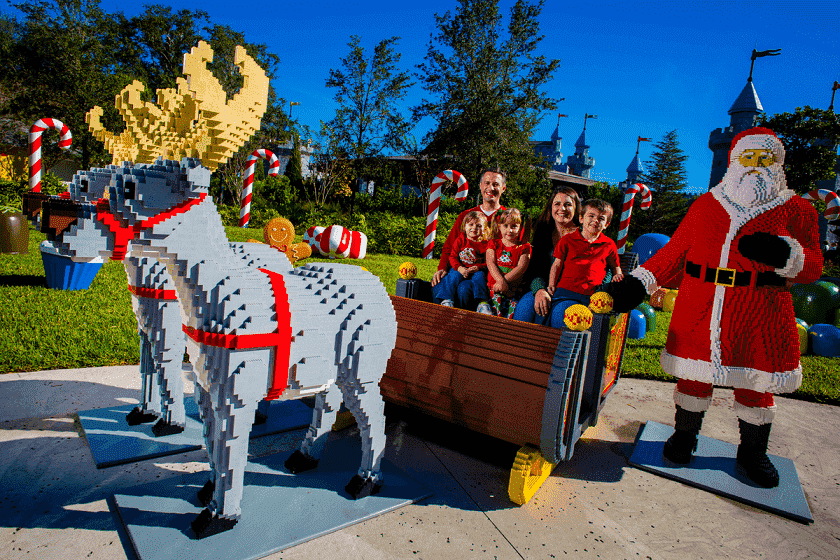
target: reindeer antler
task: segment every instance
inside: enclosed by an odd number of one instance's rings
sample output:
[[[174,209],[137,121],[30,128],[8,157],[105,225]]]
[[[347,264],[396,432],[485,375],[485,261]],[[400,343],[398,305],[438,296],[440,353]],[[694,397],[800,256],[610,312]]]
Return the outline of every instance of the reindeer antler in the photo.
[[[145,88],[141,82],[135,80],[117,96],[115,106],[119,111],[126,125],[125,131],[118,136],[104,129],[100,121],[103,111],[98,105],[88,112],[86,118],[90,129],[112,155],[115,164],[127,161],[138,163],[153,163],[159,156],[177,160],[183,157],[198,157],[211,172],[227,161],[258,129],[267,104],[268,90],[268,79],[265,73],[240,45],[236,47],[234,60],[245,80],[241,90],[228,102],[223,88],[206,66],[213,58],[213,51],[206,42],[202,41],[184,56],[183,71],[187,79],[177,78],[177,89],[157,89],[159,106],[141,100],[140,95]]]

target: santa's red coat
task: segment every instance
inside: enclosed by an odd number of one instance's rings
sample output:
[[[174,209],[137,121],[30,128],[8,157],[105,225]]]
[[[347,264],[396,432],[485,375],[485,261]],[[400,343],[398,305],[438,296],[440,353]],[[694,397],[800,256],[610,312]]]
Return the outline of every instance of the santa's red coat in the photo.
[[[633,274],[644,282],[649,292],[683,272],[687,261],[702,265],[701,279],[683,273],[671,321],[666,345],[661,357],[661,365],[666,372],[680,378],[764,392],[779,393],[792,392],[800,386],[802,378],[798,338],[791,296],[788,288],[777,286],[755,286],[755,273],[750,286],[723,287],[704,281],[706,267],[730,268],[739,271],[774,271],[798,283],[809,283],[819,279],[824,261],[819,246],[817,213],[809,203],[789,190],[770,202],[744,212],[727,201],[717,187],[694,202],[670,241]],[[785,238],[791,246],[791,256],[782,270],[747,259],[737,249],[740,237],[758,232],[766,232]]]

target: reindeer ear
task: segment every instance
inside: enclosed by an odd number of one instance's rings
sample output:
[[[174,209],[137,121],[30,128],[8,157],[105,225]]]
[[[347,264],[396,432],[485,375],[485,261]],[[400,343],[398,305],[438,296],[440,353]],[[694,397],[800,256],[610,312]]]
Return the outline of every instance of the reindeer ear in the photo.
[[[209,187],[211,176],[211,172],[208,168],[201,166],[197,160],[185,158],[182,162],[182,167],[191,164],[196,165],[187,169],[187,179],[191,186],[191,190],[195,190],[197,187],[203,189],[208,189]]]

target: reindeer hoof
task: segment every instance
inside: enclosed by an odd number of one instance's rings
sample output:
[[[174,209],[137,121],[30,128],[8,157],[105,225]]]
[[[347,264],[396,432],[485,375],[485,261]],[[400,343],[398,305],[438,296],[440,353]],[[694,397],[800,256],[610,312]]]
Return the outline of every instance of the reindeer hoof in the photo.
[[[258,410],[256,410],[255,414],[254,425],[261,425],[266,423],[269,417]]]
[[[135,407],[126,416],[126,420],[128,425],[132,426],[141,424],[151,422],[157,419],[159,417],[155,414],[149,413],[144,413],[139,407]]]
[[[345,491],[349,494],[351,498],[355,500],[376,494],[380,491],[382,484],[378,482],[374,482],[371,477],[363,478],[357,474],[351,480],[345,487]]]
[[[212,500],[215,488],[215,484],[212,480],[208,480],[202,488],[202,489],[197,492],[197,498],[199,502],[202,506],[207,507]]]
[[[217,516],[213,516],[208,509],[203,509],[197,517],[191,523],[191,527],[198,539],[200,539],[220,533],[231,529],[237,524],[238,520]]]
[[[299,450],[296,450],[284,463],[285,467],[293,474],[295,474],[316,468],[319,461],[303,453]]]
[[[165,422],[162,418],[153,426],[152,430],[153,434],[157,437],[161,437],[180,433],[184,431],[184,427],[176,424]]]

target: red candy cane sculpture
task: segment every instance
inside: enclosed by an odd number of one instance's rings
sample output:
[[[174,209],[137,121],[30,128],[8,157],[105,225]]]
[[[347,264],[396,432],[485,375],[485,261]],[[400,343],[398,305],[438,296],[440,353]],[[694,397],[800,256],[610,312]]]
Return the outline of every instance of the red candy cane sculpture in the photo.
[[[57,130],[60,134],[59,147],[66,150],[70,147],[72,140],[72,135],[68,127],[59,120],[48,118],[44,118],[35,122],[30,129],[29,136],[30,153],[29,158],[29,185],[32,192],[41,192],[41,136],[44,131],[51,128]]]
[[[270,164],[269,169],[269,175],[278,175],[280,162],[276,155],[269,150],[263,149],[256,149],[248,158],[244,177],[239,224],[240,227],[247,227],[250,217],[250,207],[252,190],[254,178],[254,171],[255,165],[258,159],[268,159]]]
[[[821,200],[826,203],[827,207],[823,215],[827,221],[834,221],[840,219],[840,197],[836,193],[826,189],[820,189],[811,191],[801,196],[807,200]]]
[[[437,220],[440,202],[441,190],[443,183],[447,181],[452,181],[457,182],[458,188],[455,197],[456,200],[462,200],[466,199],[468,191],[468,184],[466,178],[458,172],[453,170],[446,170],[438,174],[433,180],[431,186],[431,191],[427,214],[427,222],[425,232],[424,246],[422,258],[431,259],[436,235]]]
[[[617,239],[618,254],[623,254],[629,227],[630,219],[635,195],[640,192],[642,193],[641,209],[646,210],[650,208],[652,199],[650,191],[648,187],[641,183],[637,183],[627,188],[625,192],[623,201],[622,212],[620,220],[620,227]]]

